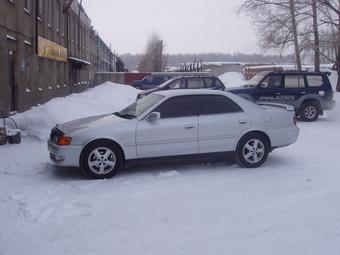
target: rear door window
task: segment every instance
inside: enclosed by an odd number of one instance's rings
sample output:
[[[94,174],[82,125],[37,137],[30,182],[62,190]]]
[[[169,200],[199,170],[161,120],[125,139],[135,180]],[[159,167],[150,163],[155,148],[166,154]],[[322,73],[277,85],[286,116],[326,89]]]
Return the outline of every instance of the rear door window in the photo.
[[[210,78],[204,78],[205,83],[206,87],[206,88],[210,88],[214,87],[214,80]]]
[[[219,114],[228,113],[241,112],[242,110],[236,103],[227,97],[226,96],[218,95],[209,95],[207,96],[200,96],[200,114],[203,115],[208,115]]]
[[[305,88],[305,81],[303,75],[289,75],[285,76],[285,88]]]

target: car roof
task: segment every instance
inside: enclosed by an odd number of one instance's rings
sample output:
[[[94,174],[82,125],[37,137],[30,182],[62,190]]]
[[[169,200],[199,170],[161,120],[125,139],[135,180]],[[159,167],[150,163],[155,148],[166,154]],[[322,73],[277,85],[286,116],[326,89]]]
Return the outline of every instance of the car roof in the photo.
[[[206,74],[208,75],[202,74],[198,75],[184,75],[176,77],[174,78],[217,78],[217,77],[212,75]]]
[[[313,75],[328,74],[328,72],[323,72],[319,71],[321,72],[312,71],[300,70],[302,71],[296,70],[285,70],[281,71],[264,71],[267,72],[270,74],[308,74]]]
[[[153,92],[154,94],[161,95],[167,97],[179,96],[186,95],[232,95],[231,93],[224,91],[219,90],[203,89],[175,89],[173,90],[164,90]]]

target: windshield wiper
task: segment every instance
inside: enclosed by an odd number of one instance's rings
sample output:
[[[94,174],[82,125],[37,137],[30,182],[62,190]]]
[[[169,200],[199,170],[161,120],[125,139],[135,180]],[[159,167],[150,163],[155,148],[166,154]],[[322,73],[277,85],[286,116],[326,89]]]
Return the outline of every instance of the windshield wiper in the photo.
[[[117,112],[113,114],[121,118],[130,119],[136,118],[136,116],[130,114],[124,113],[126,114],[121,114],[120,112]]]

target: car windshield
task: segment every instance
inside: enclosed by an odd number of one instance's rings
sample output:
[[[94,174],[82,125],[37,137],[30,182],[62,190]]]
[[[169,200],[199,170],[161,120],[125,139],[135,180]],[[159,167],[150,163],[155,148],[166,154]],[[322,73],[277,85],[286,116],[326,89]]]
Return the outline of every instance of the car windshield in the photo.
[[[265,72],[261,72],[257,74],[250,80],[249,80],[245,86],[246,87],[254,87],[258,85],[259,83],[269,72],[263,71]]]
[[[157,103],[161,100],[162,100],[163,96],[155,94],[151,94],[146,96],[139,100],[138,100],[119,112],[113,113],[117,116],[122,118],[131,119],[138,117],[145,112],[151,107]]]

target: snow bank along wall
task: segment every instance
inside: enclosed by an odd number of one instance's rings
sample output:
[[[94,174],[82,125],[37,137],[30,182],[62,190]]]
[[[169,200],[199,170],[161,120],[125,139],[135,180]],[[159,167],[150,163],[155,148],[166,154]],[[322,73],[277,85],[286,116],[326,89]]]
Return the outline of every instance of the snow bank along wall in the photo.
[[[90,19],[77,1],[71,1],[71,5],[67,5],[67,1],[60,0],[46,1],[22,1],[0,0],[0,111],[7,113],[11,111],[23,111],[39,103],[43,103],[54,97],[63,96],[75,92],[80,92],[94,85],[94,73],[98,71],[115,71],[116,57],[98,35],[91,25]]]

